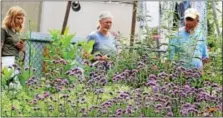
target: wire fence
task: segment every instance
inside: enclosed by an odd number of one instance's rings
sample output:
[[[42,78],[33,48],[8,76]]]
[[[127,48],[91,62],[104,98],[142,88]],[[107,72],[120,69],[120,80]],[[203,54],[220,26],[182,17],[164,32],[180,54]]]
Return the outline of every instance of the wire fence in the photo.
[[[44,50],[45,46],[51,42],[50,35],[48,34],[33,32],[31,34],[31,38],[26,41],[25,46],[25,52],[24,67],[34,68],[36,70],[34,74],[35,76],[40,77],[42,76],[43,68],[43,58]]]

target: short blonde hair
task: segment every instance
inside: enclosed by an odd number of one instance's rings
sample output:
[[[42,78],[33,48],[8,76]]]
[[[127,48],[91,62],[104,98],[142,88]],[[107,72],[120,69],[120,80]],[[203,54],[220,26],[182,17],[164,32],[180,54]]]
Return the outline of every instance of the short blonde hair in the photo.
[[[24,27],[25,17],[25,12],[21,7],[17,6],[15,6],[11,7],[8,11],[6,16],[3,20],[2,24],[3,26],[1,27],[6,27],[10,29],[16,29],[17,27],[15,25],[15,20],[16,16],[20,16],[20,15],[24,16],[23,22],[18,28],[19,32],[20,32],[22,31]]]

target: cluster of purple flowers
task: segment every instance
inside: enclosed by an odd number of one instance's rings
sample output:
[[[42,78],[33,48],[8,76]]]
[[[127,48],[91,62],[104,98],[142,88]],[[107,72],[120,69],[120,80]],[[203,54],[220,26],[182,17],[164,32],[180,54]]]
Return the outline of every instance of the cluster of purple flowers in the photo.
[[[136,79],[135,76],[136,78],[136,73],[139,71],[136,69],[132,69],[134,70],[125,69],[127,70],[123,70],[125,71],[119,74],[115,74],[112,79],[114,81],[132,81]]]
[[[52,63],[55,64],[60,64],[67,65],[67,61],[63,59],[59,59],[57,60],[53,60]]]

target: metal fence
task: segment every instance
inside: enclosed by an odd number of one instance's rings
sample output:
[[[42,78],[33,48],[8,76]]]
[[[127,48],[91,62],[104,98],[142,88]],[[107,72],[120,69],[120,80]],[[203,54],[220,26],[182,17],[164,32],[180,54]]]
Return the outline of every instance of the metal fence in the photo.
[[[28,67],[36,69],[35,73],[34,74],[35,76],[40,77],[42,76],[43,66],[43,54],[45,45],[50,43],[52,40],[49,34],[34,32],[31,33],[31,38],[26,40],[25,47],[25,53],[24,66],[25,68]]]
[[[44,50],[46,45],[51,43],[53,40],[50,35],[51,34],[35,32],[31,32],[31,38],[26,40],[25,47],[25,53],[24,66],[25,68],[28,67],[36,69],[34,75],[38,77],[42,77],[44,66],[44,60],[43,62],[44,54]],[[84,40],[80,37],[74,37],[71,42],[73,44],[74,44],[79,41],[83,41]]]

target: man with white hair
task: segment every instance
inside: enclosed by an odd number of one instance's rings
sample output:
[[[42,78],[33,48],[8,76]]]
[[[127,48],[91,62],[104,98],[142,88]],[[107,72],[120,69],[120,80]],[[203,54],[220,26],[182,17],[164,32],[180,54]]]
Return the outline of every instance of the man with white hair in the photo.
[[[99,52],[100,52],[103,56],[104,54],[103,58],[107,59],[107,56],[104,55],[114,55],[117,53],[117,49],[116,47],[117,45],[113,35],[109,32],[112,26],[113,18],[113,17],[110,12],[106,11],[102,11],[99,17],[99,26],[97,31],[94,31],[89,34],[87,38],[88,41],[93,40],[95,41],[93,48],[93,49],[92,53]]]
[[[184,62],[186,67],[194,67],[202,70],[204,62],[205,63],[207,63],[208,57],[208,52],[205,38],[201,28],[199,28],[199,13],[196,9],[192,8],[188,8],[184,13],[184,18],[185,26],[182,28],[180,30],[175,38],[171,39],[170,40],[170,60],[174,60],[176,57],[174,56],[178,55],[178,59]]]

